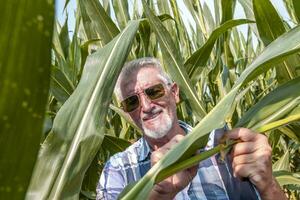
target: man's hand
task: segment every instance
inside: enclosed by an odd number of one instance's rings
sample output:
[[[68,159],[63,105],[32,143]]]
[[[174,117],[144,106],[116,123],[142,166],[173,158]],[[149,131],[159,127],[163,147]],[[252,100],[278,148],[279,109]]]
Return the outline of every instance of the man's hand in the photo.
[[[234,176],[242,178],[243,177],[248,178],[256,187],[261,195],[262,199],[287,199],[285,195],[276,181],[272,174],[272,163],[271,158],[272,154],[272,150],[268,142],[267,137],[261,134],[256,133],[248,129],[244,128],[238,128],[228,132],[227,136],[231,139],[240,139],[241,141],[234,146],[232,152],[233,160],[232,165]]]
[[[165,199],[163,200],[173,199],[176,195],[179,192],[187,186],[192,180],[196,174],[197,173],[198,165],[189,168],[181,171],[156,184],[152,190],[150,194],[150,198],[148,199]],[[158,148],[154,145],[154,150],[151,155],[151,164],[152,166],[156,163],[175,145],[181,140],[185,137],[182,135],[177,135],[174,137],[167,143],[163,146],[159,148]]]

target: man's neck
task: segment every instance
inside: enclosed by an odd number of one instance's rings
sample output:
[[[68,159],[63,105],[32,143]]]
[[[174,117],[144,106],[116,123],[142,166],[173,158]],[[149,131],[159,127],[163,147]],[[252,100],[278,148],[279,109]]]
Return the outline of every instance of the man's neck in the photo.
[[[162,146],[167,143],[175,136],[179,134],[181,135],[185,135],[185,133],[183,129],[180,126],[178,122],[176,122],[171,129],[164,137],[157,139],[151,138],[144,135],[144,137],[148,143],[151,149],[154,150],[161,147]]]

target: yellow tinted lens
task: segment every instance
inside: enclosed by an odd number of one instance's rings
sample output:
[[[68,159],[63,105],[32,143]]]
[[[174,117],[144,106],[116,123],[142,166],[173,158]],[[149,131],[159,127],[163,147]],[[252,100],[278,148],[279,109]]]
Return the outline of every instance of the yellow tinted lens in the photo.
[[[127,98],[121,102],[123,109],[126,112],[130,112],[136,109],[137,107],[138,109],[139,104],[139,100],[137,95],[132,95],[134,96],[131,96]]]
[[[163,96],[164,96],[165,92],[164,88],[162,84],[157,84],[159,85],[155,85],[146,89],[145,90],[145,94],[152,100],[158,99],[159,98]]]

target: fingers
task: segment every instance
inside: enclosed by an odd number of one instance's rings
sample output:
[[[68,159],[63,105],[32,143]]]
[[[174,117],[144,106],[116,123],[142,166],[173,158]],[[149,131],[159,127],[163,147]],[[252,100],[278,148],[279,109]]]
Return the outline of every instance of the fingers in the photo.
[[[196,165],[189,168],[178,172],[160,182],[155,185],[155,191],[158,191],[159,194],[163,194],[167,193],[172,195],[170,196],[175,196],[177,193],[183,189],[190,183],[197,173],[198,165]],[[154,146],[154,150],[151,155],[151,164],[153,165],[159,161],[166,153],[182,140],[185,137],[182,135],[178,135],[174,137],[169,141],[169,142],[159,148],[156,147],[158,146]],[[166,198],[169,199],[173,199],[173,197],[171,198]],[[154,198],[157,199],[163,199],[161,198]]]
[[[227,137],[231,139],[240,139],[245,142],[254,140],[257,134],[251,130],[250,129],[242,128],[237,128],[227,132]]]
[[[251,142],[241,142],[234,145],[234,146],[232,150],[232,156],[234,157],[245,154],[253,153],[257,148],[255,145],[255,143]]]
[[[237,156],[246,154],[250,154],[255,152],[259,150],[263,150],[272,151],[271,147],[270,147],[268,142],[260,140],[261,141],[249,142],[242,142],[235,144],[232,150],[232,156],[236,157]]]
[[[245,177],[249,178],[251,182],[255,185],[259,187],[265,182],[272,177],[272,174],[269,173],[269,168],[267,167],[262,163],[252,163],[248,164],[242,164],[234,165],[233,168],[233,173],[235,177],[237,177],[241,178]]]
[[[271,155],[272,153],[270,148],[268,147],[267,147],[263,149],[260,149],[252,153],[247,154],[243,154],[236,156],[233,157],[232,165],[234,169],[235,167],[236,166],[241,165],[250,164],[254,163],[259,164],[263,166],[266,165],[268,166],[271,162]]]
[[[175,135],[170,141],[161,147],[159,149],[158,146],[154,145],[154,150],[151,155],[151,162],[152,166],[160,160],[167,152],[183,139],[185,137],[182,135]]]
[[[198,170],[198,165],[199,164],[195,165],[187,169],[186,170],[190,176],[190,180],[189,178],[190,182],[196,175]]]
[[[267,137],[261,134],[258,134],[248,129],[242,128],[232,130],[228,133],[228,137],[232,139],[239,139],[243,141],[238,143],[232,148],[232,154],[233,158],[232,163],[233,172],[234,176],[241,178],[244,177],[248,177],[251,182],[260,190],[258,191],[264,191],[265,189],[272,180],[272,161],[271,163],[272,150],[268,142]]]
[[[247,164],[255,162],[256,156],[252,154],[242,154],[244,155],[235,156],[233,157],[232,164],[233,167],[242,164]]]
[[[248,139],[251,137],[252,139],[252,140],[244,142],[244,140],[241,140],[243,141],[238,143],[233,147],[232,154],[233,156],[237,156],[245,154],[249,154],[259,150],[263,150],[265,149],[268,151],[272,151],[272,150],[268,142],[268,141],[267,137],[261,134],[258,134],[253,132],[254,137],[250,136]],[[240,133],[242,136],[243,134],[242,132],[242,134]],[[246,135],[248,134],[247,132]],[[244,136],[243,138],[245,138]],[[251,134],[252,136],[252,133]]]
[[[233,156],[236,156],[244,154],[251,153],[255,152],[257,149],[264,148],[265,146],[269,146],[269,145],[267,137],[261,134],[259,134],[249,129],[243,128],[237,128],[230,131],[228,131],[227,136],[228,138],[233,139],[240,139],[241,141],[234,146],[233,150],[234,154]]]

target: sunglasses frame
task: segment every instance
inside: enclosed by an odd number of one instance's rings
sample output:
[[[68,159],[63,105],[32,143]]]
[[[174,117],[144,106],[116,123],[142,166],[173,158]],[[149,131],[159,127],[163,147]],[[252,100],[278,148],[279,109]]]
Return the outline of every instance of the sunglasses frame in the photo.
[[[166,89],[163,83],[159,83],[157,84],[156,84],[146,88],[139,92],[134,94],[127,97],[121,101],[121,107],[124,112],[132,112],[139,108],[140,106],[140,95],[138,94],[144,93],[144,94],[149,100],[154,101],[159,99],[165,96],[166,94]],[[133,97],[133,96],[137,96],[138,101],[138,105],[137,107],[130,111],[126,111],[124,105],[123,107],[123,102],[127,99]],[[158,86],[161,85],[163,89],[163,95],[157,98],[152,99],[146,92],[146,90],[150,89],[156,86]],[[170,83],[169,83],[166,85],[170,85]]]

